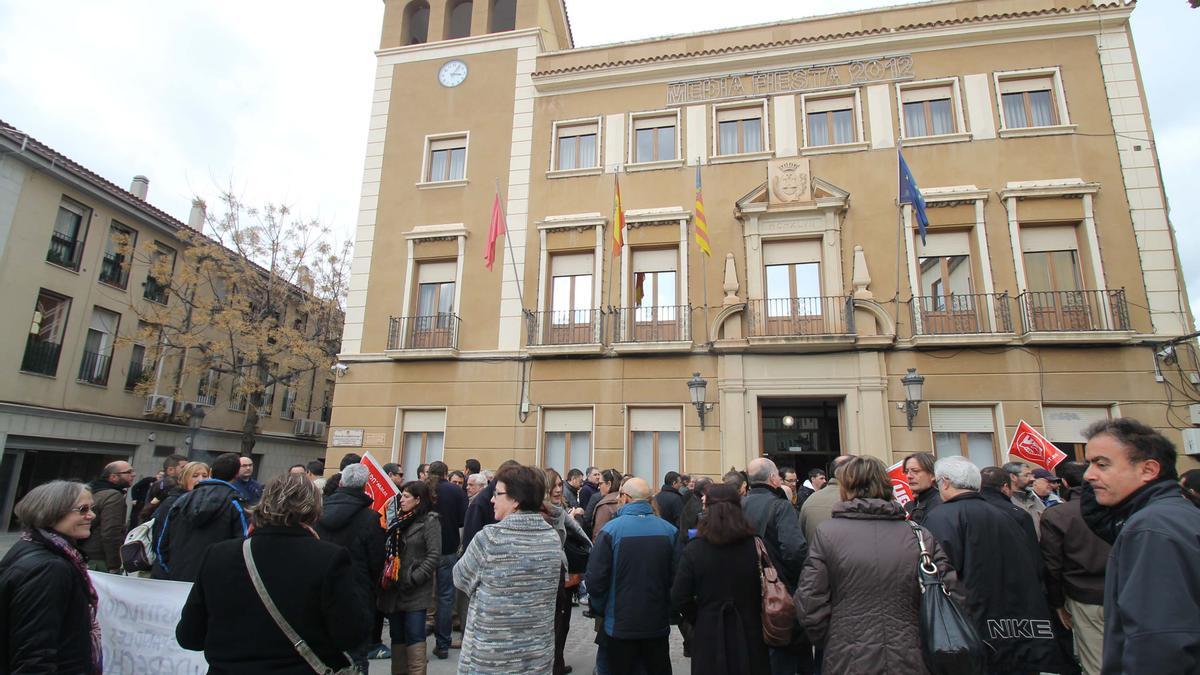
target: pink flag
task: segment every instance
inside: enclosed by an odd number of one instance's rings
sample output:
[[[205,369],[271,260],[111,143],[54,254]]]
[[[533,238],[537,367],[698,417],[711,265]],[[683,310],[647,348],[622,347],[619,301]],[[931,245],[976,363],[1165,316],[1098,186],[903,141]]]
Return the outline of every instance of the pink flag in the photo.
[[[1061,461],[1067,458],[1066,454],[1060,450],[1022,419],[1018,425],[1009,448],[1009,454],[1035,464],[1051,472]]]
[[[398,493],[396,486],[383,470],[381,465],[373,458],[369,452],[365,452],[360,462],[368,468],[368,479],[365,491],[373,500],[372,509],[377,512],[381,511],[389,500]]]
[[[497,192],[494,199],[486,249],[484,257],[486,268],[490,271],[496,258],[495,249],[495,244],[498,238],[502,236],[506,233],[506,225],[498,191]]]
[[[888,468],[888,475],[891,480],[894,500],[902,506],[914,499],[914,495],[908,483],[903,467],[903,460]]]

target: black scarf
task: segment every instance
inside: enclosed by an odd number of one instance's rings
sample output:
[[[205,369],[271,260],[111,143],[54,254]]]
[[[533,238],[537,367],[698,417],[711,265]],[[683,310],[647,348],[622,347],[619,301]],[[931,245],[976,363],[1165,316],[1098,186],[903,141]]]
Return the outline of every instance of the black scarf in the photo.
[[[1104,507],[1097,502],[1091,484],[1086,484],[1079,496],[1081,507],[1081,514],[1088,527],[1100,538],[1110,544],[1114,543],[1129,518],[1146,506],[1149,500],[1159,492],[1158,488],[1165,483],[1176,483],[1171,479],[1162,479],[1142,486],[1119,504],[1109,507]]]

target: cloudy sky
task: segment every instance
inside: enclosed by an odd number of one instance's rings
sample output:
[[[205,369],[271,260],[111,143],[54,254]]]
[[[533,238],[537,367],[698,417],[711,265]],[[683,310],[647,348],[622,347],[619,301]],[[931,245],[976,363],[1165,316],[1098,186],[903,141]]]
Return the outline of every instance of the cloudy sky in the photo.
[[[302,216],[319,218],[347,237],[352,230],[358,200],[370,97],[383,3],[377,0],[0,0],[0,117],[126,188],[135,173],[150,177],[150,202],[185,220],[193,194],[214,202],[220,186],[231,184],[250,203],[286,203]],[[1194,304],[1200,306],[1200,252],[1200,192],[1186,183],[1200,172],[1200,120],[1195,111],[1200,89],[1200,70],[1187,64],[1187,48],[1200,28],[1200,10],[1190,10],[1184,0],[1143,0],[1133,15],[1134,32],[1169,200]],[[875,0],[806,0],[790,3],[767,0],[567,0],[576,42],[581,46],[904,3]]]

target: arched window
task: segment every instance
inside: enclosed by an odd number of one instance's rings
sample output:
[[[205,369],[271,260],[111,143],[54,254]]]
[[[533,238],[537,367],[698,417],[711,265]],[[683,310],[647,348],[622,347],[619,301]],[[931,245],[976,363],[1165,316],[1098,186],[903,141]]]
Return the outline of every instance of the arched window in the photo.
[[[403,37],[402,44],[407,45],[420,44],[428,42],[428,28],[430,11],[428,2],[424,0],[414,0],[405,7],[403,22]]]
[[[451,39],[467,37],[470,33],[473,4],[472,0],[458,0],[458,2],[451,2],[447,5],[446,28],[445,39]]]
[[[501,32],[514,30],[516,21],[516,0],[492,0],[490,16],[490,21],[489,32]]]

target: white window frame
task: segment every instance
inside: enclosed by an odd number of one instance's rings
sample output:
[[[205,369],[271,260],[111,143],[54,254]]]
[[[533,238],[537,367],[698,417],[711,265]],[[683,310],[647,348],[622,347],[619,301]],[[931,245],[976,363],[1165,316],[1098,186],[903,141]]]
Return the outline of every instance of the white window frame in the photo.
[[[548,177],[561,177],[598,174],[603,172],[605,164],[604,151],[604,121],[601,115],[567,120],[556,120],[552,124],[550,162],[547,172]],[[596,164],[591,167],[584,167],[568,169],[557,169],[557,150],[559,143],[559,132],[560,128],[586,125],[594,123],[596,131]]]
[[[590,428],[574,430],[582,432],[586,431],[590,436],[590,442],[588,466],[593,465],[596,460],[596,405],[555,405],[553,406],[539,406],[537,425],[536,454],[538,466],[547,466],[546,459],[545,436],[547,432],[546,427],[546,413],[558,410],[570,410],[587,411],[591,420]],[[569,465],[570,458],[569,453],[565,459]],[[568,471],[572,467],[567,467]]]
[[[992,421],[991,432],[993,436],[992,463],[984,466],[993,466],[1001,464],[1006,461],[1008,444],[1005,432],[1004,416],[1002,405],[996,401],[960,401],[942,403],[934,401],[930,401],[927,408],[929,436],[929,447],[937,458],[935,435],[933,420],[933,411],[936,407],[940,409],[951,408],[988,408],[991,413]],[[959,430],[946,433],[972,433]],[[971,459],[968,455],[962,454],[964,458]]]
[[[687,410],[688,406],[684,405],[626,404],[624,410],[623,466],[622,471],[626,473],[632,471],[633,410],[660,410],[678,412],[679,416],[679,468],[678,473],[687,473],[687,451],[686,446]],[[646,480],[653,486],[661,485],[662,475],[656,476],[637,476]],[[669,432],[675,430],[666,429],[655,432],[665,431]],[[653,460],[657,466],[657,456]]]
[[[1011,71],[996,71],[992,72],[995,97],[995,102],[1000,122],[999,134],[1002,138],[1070,133],[1074,131],[1077,126],[1071,123],[1059,66]],[[1008,80],[1034,78],[1047,77],[1052,79],[1053,94],[1058,115],[1058,124],[1049,126],[1023,127],[1014,128],[1009,126],[1005,117],[1001,89],[1001,83]]]
[[[763,98],[745,100],[714,104],[711,113],[711,153],[709,163],[721,163],[753,160],[773,156],[774,150],[771,145],[772,137],[769,121],[768,99]],[[719,141],[719,116],[721,111],[757,107],[761,113],[761,132],[763,149],[755,152],[722,154]]]
[[[811,153],[830,152],[859,149],[866,146],[866,140],[864,122],[864,111],[859,88],[854,88],[802,94],[800,115],[802,148]],[[807,116],[810,103],[832,99],[839,99],[853,97],[853,113],[855,117],[856,139],[848,143],[819,145],[809,145],[807,125]]]
[[[970,140],[972,136],[967,124],[959,77],[950,77],[907,82],[896,84],[895,93],[900,135],[899,140],[903,146],[909,146]],[[909,136],[906,128],[903,99],[905,91],[943,87],[951,87],[951,102],[956,128],[953,133],[921,136]]]
[[[469,179],[470,130],[465,131],[451,132],[426,135],[424,139],[420,178],[417,184],[418,188],[435,188],[458,187],[468,185]],[[433,146],[437,141],[462,139],[465,152],[463,174],[462,179],[431,180],[429,176],[431,165]]]
[[[443,433],[443,462],[446,451],[446,441],[448,422],[448,407],[435,407],[397,407],[396,411],[390,461],[394,463],[402,462],[403,455],[404,437],[406,433]],[[406,413],[438,413],[442,414],[440,431],[420,428],[411,428],[412,422],[406,427]],[[412,480],[416,480],[416,467],[403,466],[406,476],[412,476]],[[424,445],[422,451],[422,459],[425,459]]]
[[[404,290],[400,317],[410,317],[415,309],[416,290],[419,284],[418,267],[424,261],[432,262],[449,261],[443,256],[417,259],[415,247],[418,242],[454,238],[457,244],[454,294],[453,306],[457,312],[462,306],[462,295],[465,240],[468,235],[465,225],[461,223],[452,224],[424,225],[416,226],[409,232],[405,234],[406,242],[406,264]]]
[[[539,241],[538,288],[538,316],[543,317],[537,329],[541,335],[546,330],[545,319],[547,312],[551,307],[551,299],[548,295],[552,276],[551,261],[552,256],[571,253],[571,250],[552,249],[548,248],[548,237],[550,232],[570,229],[582,232],[591,228],[595,233],[594,246],[589,249],[577,249],[573,252],[591,251],[593,256],[592,290],[594,307],[600,308],[603,276],[604,247],[606,243],[606,218],[597,212],[575,214],[550,216],[537,225]]]
[[[627,126],[627,170],[633,170],[668,167],[671,166],[682,165],[682,138],[681,119],[679,109],[666,109],[631,113]],[[675,156],[668,159],[661,159],[643,162],[639,162],[637,158],[637,145],[636,138],[637,124],[638,120],[656,119],[673,118],[675,133]]]

